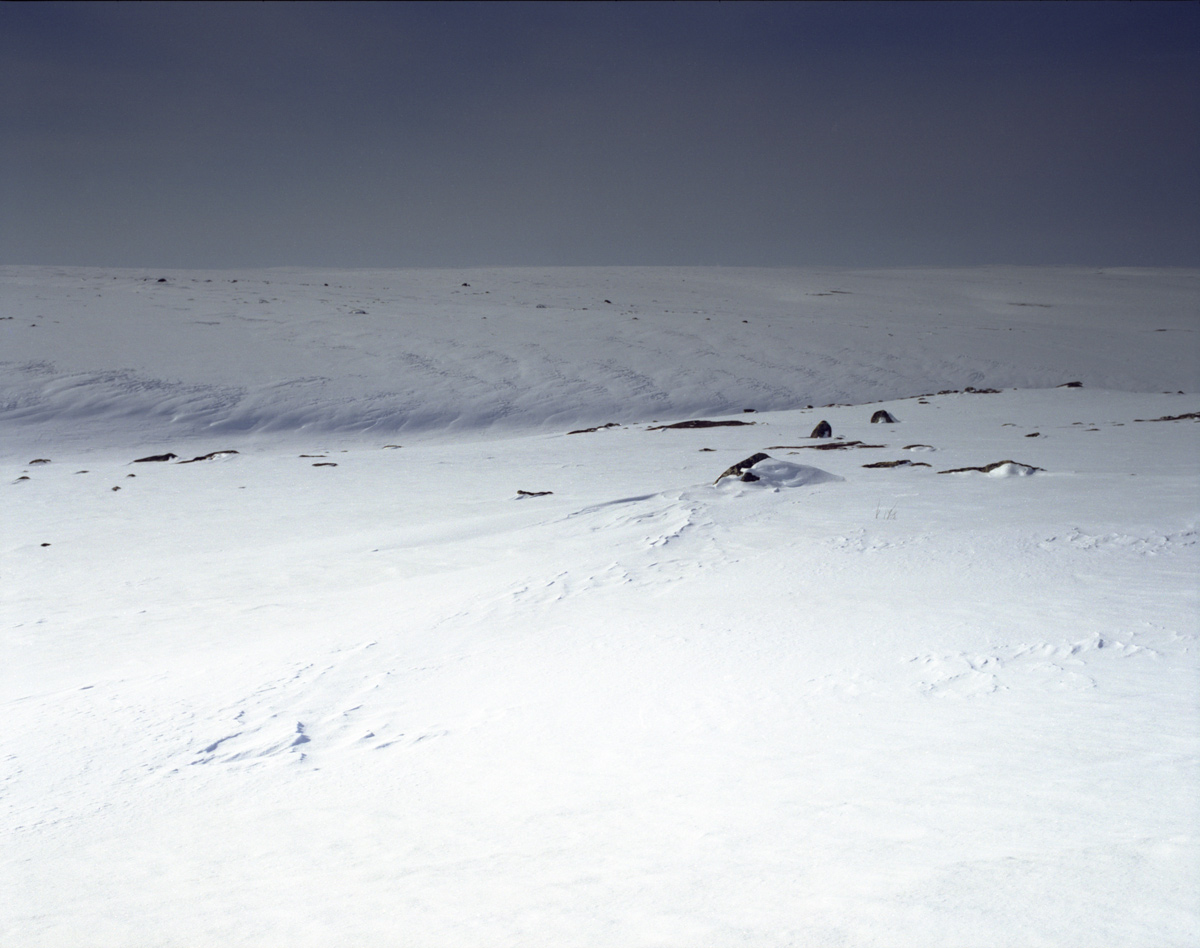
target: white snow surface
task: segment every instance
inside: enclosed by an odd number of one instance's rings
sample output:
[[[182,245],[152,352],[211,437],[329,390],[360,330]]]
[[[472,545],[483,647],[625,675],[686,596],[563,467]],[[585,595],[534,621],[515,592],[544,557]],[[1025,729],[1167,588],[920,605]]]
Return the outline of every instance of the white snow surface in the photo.
[[[1188,946],[1200,943],[1200,545],[1200,441],[1194,420],[1150,421],[1200,411],[1200,274],[1194,271],[1023,269],[928,270],[554,269],[185,272],[0,267],[0,611],[4,660],[0,668],[0,945],[25,946]],[[759,451],[754,483],[717,475]],[[938,472],[1005,461],[993,476]],[[742,424],[673,429],[661,425],[701,418]],[[835,437],[807,437],[823,418]],[[878,407],[898,422],[869,424]]]

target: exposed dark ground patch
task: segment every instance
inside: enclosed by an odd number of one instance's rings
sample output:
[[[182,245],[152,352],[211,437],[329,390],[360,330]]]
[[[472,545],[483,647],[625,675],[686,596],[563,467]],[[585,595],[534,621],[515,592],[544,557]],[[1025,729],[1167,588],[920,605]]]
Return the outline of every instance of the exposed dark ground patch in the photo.
[[[239,452],[233,449],[225,449],[212,452],[206,455],[198,456],[188,460],[177,462],[183,464],[193,463],[201,461],[206,461],[229,455],[238,454]]]
[[[792,450],[803,449],[827,451],[849,449],[879,449],[887,447],[881,444],[866,444],[860,441],[834,441],[824,444],[802,445],[788,445],[770,446],[767,450]]]
[[[619,423],[608,423],[597,427],[573,430],[566,433],[570,435],[584,433],[590,433],[615,427],[620,427]]]
[[[1020,467],[1029,469],[1032,471],[1044,471],[1042,468],[1008,459],[977,467],[965,467],[940,471],[936,473],[942,474],[972,472],[976,472],[989,473],[1007,464],[1011,464]]]
[[[734,420],[714,421],[710,420],[693,420],[671,424],[655,426],[647,428],[648,431],[661,430],[707,428],[719,427],[752,425],[757,423]]]

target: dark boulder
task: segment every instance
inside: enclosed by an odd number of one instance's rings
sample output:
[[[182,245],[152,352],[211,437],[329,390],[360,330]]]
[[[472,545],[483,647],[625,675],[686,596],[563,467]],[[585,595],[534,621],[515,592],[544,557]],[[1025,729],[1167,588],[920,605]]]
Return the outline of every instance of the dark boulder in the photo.
[[[812,438],[828,438],[832,437],[832,431],[831,427],[827,421],[822,420],[813,430],[809,437]]]
[[[892,424],[897,423],[897,419],[887,411],[881,409],[874,412],[871,418],[871,423],[881,423]]]
[[[166,462],[177,458],[177,455],[173,453],[165,453],[165,454],[149,456],[137,459],[135,459],[133,463],[159,462]]]

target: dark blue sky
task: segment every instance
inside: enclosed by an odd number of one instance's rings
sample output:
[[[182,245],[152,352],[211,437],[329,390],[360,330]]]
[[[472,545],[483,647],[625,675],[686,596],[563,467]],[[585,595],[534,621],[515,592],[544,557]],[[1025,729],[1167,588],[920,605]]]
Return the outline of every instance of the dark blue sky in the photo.
[[[984,263],[1200,266],[1200,5],[1193,3],[775,3],[763,4],[127,4],[41,3],[0,5],[0,263],[207,267],[287,265],[422,266],[489,264],[959,265]]]

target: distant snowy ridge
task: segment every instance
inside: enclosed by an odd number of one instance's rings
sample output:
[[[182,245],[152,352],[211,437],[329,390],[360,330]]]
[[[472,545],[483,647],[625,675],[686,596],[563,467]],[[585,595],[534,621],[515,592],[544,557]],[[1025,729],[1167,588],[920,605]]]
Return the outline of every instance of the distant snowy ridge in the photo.
[[[73,440],[152,441],[209,433],[308,431],[380,433],[548,428],[877,401],[966,386],[1040,388],[1080,379],[1086,386],[1133,391],[1199,389],[1200,272],[1188,270],[983,269],[859,271],[821,269],[605,268],[337,271],[140,271],[72,268],[0,267],[0,422]]]

